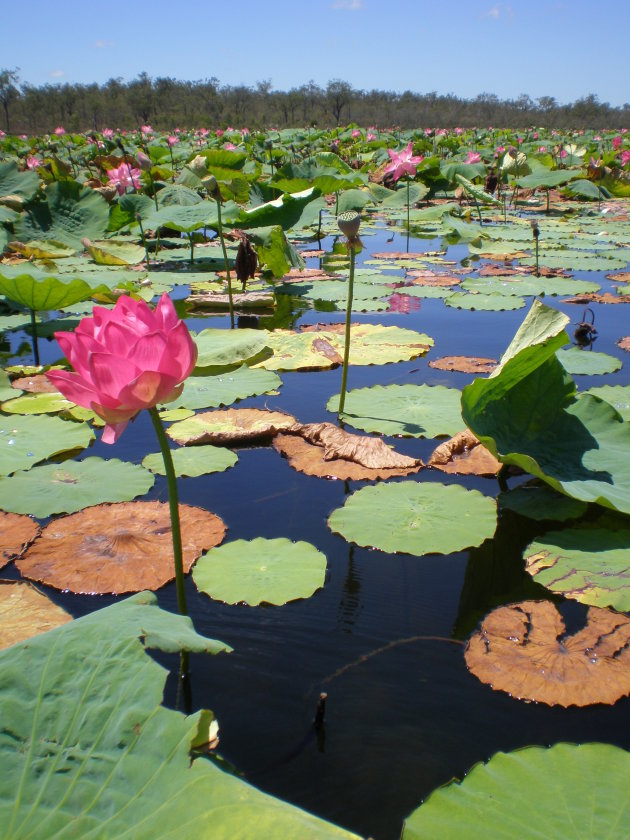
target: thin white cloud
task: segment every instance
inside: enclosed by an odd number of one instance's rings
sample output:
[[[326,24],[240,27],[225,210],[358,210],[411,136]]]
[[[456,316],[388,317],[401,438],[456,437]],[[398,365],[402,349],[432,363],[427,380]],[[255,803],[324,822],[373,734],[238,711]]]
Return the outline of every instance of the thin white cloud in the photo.
[[[337,10],[346,10],[355,11],[361,9],[361,0],[335,0],[331,4],[331,8]]]
[[[513,11],[511,6],[497,3],[485,12],[483,16],[492,20],[502,20],[511,19],[513,16]]]
[[[66,72],[60,69],[54,69],[49,72],[49,74],[48,74],[50,78],[60,78],[64,76]]]
[[[114,46],[114,44],[111,40],[103,39],[97,39],[94,43],[94,48],[101,49]]]

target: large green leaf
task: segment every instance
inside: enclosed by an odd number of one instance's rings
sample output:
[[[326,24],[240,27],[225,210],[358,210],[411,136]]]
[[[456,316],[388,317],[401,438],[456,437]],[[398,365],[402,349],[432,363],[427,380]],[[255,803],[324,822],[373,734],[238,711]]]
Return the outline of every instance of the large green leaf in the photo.
[[[104,198],[97,192],[74,181],[66,180],[53,183],[45,188],[45,197],[38,197],[26,206],[21,217],[14,225],[17,240],[25,242],[41,239],[52,239],[66,244],[78,250],[82,248],[81,244],[82,238],[99,239],[103,237],[107,228],[109,219],[109,206]]]
[[[244,840],[254,836],[269,838],[349,838],[354,836],[261,792],[202,757],[191,762],[190,749],[207,741],[214,727],[212,713],[203,711],[188,717],[160,705],[167,672],[144,652],[150,646],[173,652],[183,648],[198,652],[230,651],[225,644],[197,635],[189,619],[163,612],[156,605],[155,595],[142,594],[15,646],[0,654],[0,712],[3,723],[0,738],[0,755],[4,771],[0,780],[0,822],[7,837],[46,840],[51,837],[112,837],[139,840],[210,836]]]
[[[60,464],[50,464],[15,473],[7,478],[0,478],[0,509],[15,513],[30,514],[43,519],[55,513],[71,513],[90,506],[106,502],[128,501],[147,492],[154,483],[153,475],[142,467],[114,459],[106,461],[97,457],[89,457],[81,461],[66,461]],[[53,418],[33,417],[15,418],[11,421],[43,421],[65,423],[71,428],[76,429],[78,424]]]
[[[558,490],[583,501],[592,501],[630,514],[630,464],[627,454],[630,443],[630,427],[609,404],[589,394],[576,395],[575,384],[554,354],[568,339],[563,329],[567,317],[536,301],[498,367],[488,379],[475,381],[462,392],[462,415],[465,422],[489,450],[507,464],[513,464],[542,479]]]
[[[239,227],[243,229],[280,226],[284,230],[294,227],[299,220],[306,205],[320,196],[322,192],[312,187],[297,193],[282,195],[278,198],[261,205],[241,211],[236,222]]]
[[[344,421],[364,431],[406,437],[451,437],[463,429],[460,406],[461,391],[439,385],[435,386],[406,384],[402,385],[395,384],[387,386],[376,385],[347,392],[344,407]],[[328,401],[327,410],[337,413],[340,395],[334,395]]]
[[[254,606],[264,603],[279,605],[298,599],[307,598],[324,585],[326,566],[326,556],[309,543],[303,541],[293,542],[284,538],[271,539],[257,538],[250,541],[239,540],[214,548],[203,554],[194,567],[193,576],[197,588],[215,599],[232,604],[243,603]]]
[[[251,239],[255,243],[260,267],[271,272],[275,278],[283,277],[292,267],[304,268],[304,261],[293,245],[288,240],[281,226],[254,228],[248,230],[248,234]]]
[[[2,266],[0,277],[0,293],[12,300],[35,311],[55,310],[92,297],[96,292],[109,290],[107,285],[95,285],[77,277],[63,278],[40,270],[30,264],[24,264],[13,266]]]
[[[605,353],[581,349],[577,347],[558,350],[556,356],[567,372],[573,375],[601,375],[611,373],[622,368],[622,363],[620,359]]]
[[[486,539],[492,537],[496,529],[496,502],[475,490],[468,490],[457,484],[447,485],[431,482],[402,481],[398,483],[384,483],[365,487],[347,498],[344,505],[333,512],[328,521],[329,527],[350,542],[392,553],[400,552],[416,555],[435,553],[447,554],[480,544]]]
[[[502,202],[487,192],[480,186],[474,184],[466,178],[461,173],[456,173],[454,177],[456,182],[469,194],[473,196],[473,198],[485,204],[492,204],[502,206]]]
[[[581,173],[577,170],[557,170],[551,171],[544,168],[540,168],[528,175],[516,179],[516,184],[523,189],[532,189],[541,188],[548,189],[566,184],[572,180],[579,178]]]
[[[45,416],[41,417],[0,416],[0,476],[6,476],[19,470],[26,471],[39,462],[59,453],[87,447],[94,437],[92,430],[84,423],[79,424]],[[32,512],[25,509],[25,513]]]
[[[610,404],[621,416],[626,421],[630,421],[630,385],[623,386],[619,385],[613,386],[603,385],[605,386],[595,387],[590,389],[586,392],[600,398]]]
[[[625,835],[630,824],[630,800],[626,781],[630,768],[630,753],[612,745],[595,743],[578,745],[560,743],[548,748],[530,747],[510,753],[497,753],[485,764],[477,764],[462,782],[454,782],[433,792],[427,800],[406,819],[401,840],[507,840],[511,838],[537,838],[549,840],[616,840]]]
[[[576,528],[546,533],[530,544],[525,550],[526,571],[539,583],[557,593],[590,605],[605,607],[610,606],[621,612],[630,611],[630,529],[613,530],[600,528]]]
[[[0,163],[0,203],[14,204],[20,204],[33,198],[38,191],[41,183],[41,180],[37,172],[32,171],[20,172],[17,165],[13,160]]]
[[[281,380],[275,373],[265,370],[253,369],[244,364],[239,368],[214,375],[202,376],[191,376],[186,380],[182,394],[178,399],[168,404],[170,408],[185,407],[191,409],[225,406],[230,405],[236,401],[272,391],[281,385]]]

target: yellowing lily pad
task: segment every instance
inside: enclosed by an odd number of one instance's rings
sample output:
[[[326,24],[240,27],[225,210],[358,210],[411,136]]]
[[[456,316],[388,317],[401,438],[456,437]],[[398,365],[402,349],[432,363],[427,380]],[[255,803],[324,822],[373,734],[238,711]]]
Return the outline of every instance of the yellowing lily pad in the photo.
[[[233,444],[273,437],[278,431],[294,424],[296,419],[291,415],[260,409],[224,409],[197,414],[174,424],[167,431],[167,435],[181,445],[199,444],[209,442],[216,444]]]
[[[4,649],[58,626],[72,621],[72,616],[29,583],[25,581],[9,581],[1,580],[0,585],[0,649]]]
[[[340,534],[347,540],[362,546],[377,548],[386,552],[419,555],[434,553],[447,554],[482,544],[484,540],[493,536],[496,528],[496,505],[494,500],[474,490],[467,490],[457,484],[445,485],[431,482],[421,484],[414,481],[403,481],[398,483],[384,483],[363,488],[347,498],[345,504],[330,515],[328,524],[332,531]]]
[[[250,541],[238,540],[213,549],[202,556],[195,566],[193,577],[197,588],[217,600],[232,604],[243,603],[254,606],[264,603],[280,605],[298,599],[307,598],[324,585],[326,566],[326,557],[312,545],[304,541],[294,542],[284,538],[274,539],[257,538]]]

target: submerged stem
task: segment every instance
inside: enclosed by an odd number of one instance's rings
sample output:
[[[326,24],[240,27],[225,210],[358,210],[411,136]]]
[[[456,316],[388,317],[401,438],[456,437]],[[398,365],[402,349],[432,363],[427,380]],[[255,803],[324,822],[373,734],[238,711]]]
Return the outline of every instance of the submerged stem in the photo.
[[[344,408],[347,383],[347,377],[349,357],[350,341],[350,327],[353,292],[355,258],[354,243],[349,242],[350,254],[350,262],[348,294],[346,310],[344,351],[341,390],[338,411],[338,419],[341,420],[341,416]]]
[[[234,329],[234,314],[231,281],[227,252],[224,239],[223,232],[221,212],[221,204],[219,199],[216,200],[218,215],[218,232],[223,253],[228,289],[229,311],[230,314],[231,328]]]
[[[179,612],[183,615],[188,615],[187,610],[183,564],[181,532],[179,513],[177,482],[170,449],[164,429],[156,407],[154,405],[149,411],[156,433],[160,447],[164,463],[168,487],[174,562],[177,599]]]

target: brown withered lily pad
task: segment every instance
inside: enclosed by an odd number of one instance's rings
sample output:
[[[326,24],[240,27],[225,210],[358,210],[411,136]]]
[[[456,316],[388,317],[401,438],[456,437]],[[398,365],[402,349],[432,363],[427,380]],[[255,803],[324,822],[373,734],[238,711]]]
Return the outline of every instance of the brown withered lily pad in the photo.
[[[429,367],[442,370],[479,374],[492,372],[497,365],[497,360],[488,358],[478,357],[456,356],[446,356],[429,362]]]
[[[623,337],[616,342],[619,347],[623,350],[630,352],[630,336],[625,336],[627,337]]]
[[[4,581],[0,582],[0,649],[5,649],[12,645],[71,621],[73,617],[58,606],[31,584],[25,581]]]
[[[4,512],[0,511],[0,569],[21,553],[25,546],[35,538],[39,531],[39,526],[34,520],[27,516]]]
[[[322,249],[307,249],[299,251],[300,255],[304,258],[315,258],[324,256],[327,252]]]
[[[620,271],[611,273],[605,275],[607,279],[623,282],[630,283],[630,272],[626,271]]]
[[[518,251],[511,251],[500,253],[479,253],[479,257],[482,259],[497,259],[509,262],[516,259],[525,258],[531,256],[528,252],[516,250]]]
[[[476,677],[496,690],[506,691],[515,698],[562,706],[585,706],[597,703],[614,704],[619,698],[630,694],[630,618],[606,609],[592,607],[588,610],[586,627],[568,637],[563,620],[555,605],[547,601],[525,601],[496,609],[484,619],[479,630],[470,638],[465,654],[468,667]]]
[[[11,385],[14,388],[32,393],[59,393],[54,386],[48,379],[45,374],[39,374],[28,377],[21,377],[12,381]]]
[[[619,295],[608,292],[602,294],[596,293],[584,293],[576,296],[565,298],[563,303],[580,304],[587,304],[593,302],[605,304],[615,304],[630,303],[630,295]]]
[[[57,588],[80,594],[117,594],[159,588],[175,578],[169,507],[167,503],[152,501],[95,506],[56,520],[44,528],[41,535],[16,563],[23,576]],[[222,519],[208,511],[187,505],[179,505],[180,513],[184,571],[188,572],[203,550],[216,546],[222,541],[226,530]]]
[[[455,474],[468,474],[486,476],[497,475],[503,465],[484,447],[470,430],[466,429],[438,446],[433,452],[427,465],[445,472]]]
[[[229,408],[198,413],[193,416],[174,424],[167,431],[167,435],[181,445],[190,445],[206,443],[217,445],[231,445],[239,443],[246,443],[271,438],[279,431],[287,428],[296,423],[296,419],[291,415],[281,412],[259,409],[237,409]]]
[[[462,282],[461,277],[457,277],[445,274],[440,275],[433,273],[426,275],[416,272],[412,272],[407,274],[407,279],[411,279],[413,285],[424,286],[450,287],[459,285]]]
[[[297,424],[276,436],[273,442],[274,448],[288,459],[293,468],[308,475],[345,480],[369,480],[384,479],[394,476],[405,476],[419,471],[423,465],[421,461],[398,453],[388,447],[382,439],[351,434],[331,423]]]

